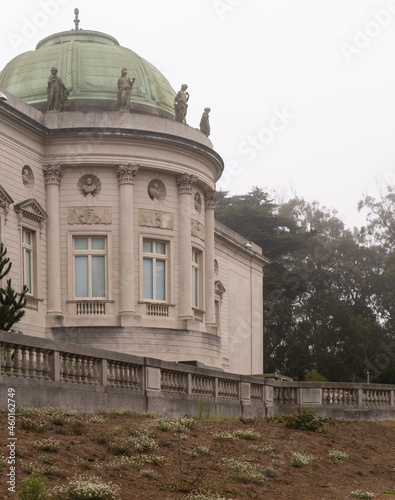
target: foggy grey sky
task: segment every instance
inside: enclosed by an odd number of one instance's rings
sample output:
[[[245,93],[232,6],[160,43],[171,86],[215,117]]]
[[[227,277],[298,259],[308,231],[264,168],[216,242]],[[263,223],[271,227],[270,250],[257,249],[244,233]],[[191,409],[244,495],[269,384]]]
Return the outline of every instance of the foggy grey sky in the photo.
[[[0,68],[19,53],[33,50],[38,41],[51,34],[73,28],[74,8],[80,9],[81,28],[102,31],[115,36],[121,44],[133,50],[159,68],[177,91],[183,82],[189,85],[190,99],[187,120],[190,126],[197,127],[204,107],[211,107],[211,139],[215,148],[225,161],[225,174],[217,187],[242,195],[255,186],[278,191],[284,199],[296,194],[335,208],[348,225],[360,225],[362,220],[355,207],[364,193],[377,195],[377,186],[395,182],[395,0],[150,0],[128,3],[81,0],[77,3],[69,0],[20,0],[8,3],[2,18]]]

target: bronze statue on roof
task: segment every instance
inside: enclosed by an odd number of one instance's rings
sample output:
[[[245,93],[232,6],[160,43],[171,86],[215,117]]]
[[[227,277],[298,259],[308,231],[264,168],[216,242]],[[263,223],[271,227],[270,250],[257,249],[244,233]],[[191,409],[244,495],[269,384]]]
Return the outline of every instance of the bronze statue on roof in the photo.
[[[180,90],[177,94],[174,100],[175,112],[175,120],[182,123],[186,123],[186,116],[188,107],[187,103],[189,99],[189,93],[185,91],[189,86],[183,83]]]
[[[47,111],[61,111],[63,104],[67,99],[69,93],[67,89],[64,85],[60,77],[57,76],[58,70],[56,67],[51,67],[51,74],[48,79],[47,90]]]
[[[121,76],[118,80],[118,106],[120,112],[129,112],[130,98],[131,93],[133,85],[135,81],[134,77],[131,81],[127,74],[127,69],[123,68],[121,71]]]

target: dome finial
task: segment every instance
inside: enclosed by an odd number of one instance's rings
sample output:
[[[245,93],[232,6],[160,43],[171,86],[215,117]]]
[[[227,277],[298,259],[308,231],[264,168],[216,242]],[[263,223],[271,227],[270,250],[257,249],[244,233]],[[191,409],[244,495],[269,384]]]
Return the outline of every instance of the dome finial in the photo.
[[[80,20],[78,18],[79,13],[79,9],[77,8],[75,8],[74,11],[75,17],[74,21],[75,25],[75,29],[76,31],[79,30],[79,26]]]

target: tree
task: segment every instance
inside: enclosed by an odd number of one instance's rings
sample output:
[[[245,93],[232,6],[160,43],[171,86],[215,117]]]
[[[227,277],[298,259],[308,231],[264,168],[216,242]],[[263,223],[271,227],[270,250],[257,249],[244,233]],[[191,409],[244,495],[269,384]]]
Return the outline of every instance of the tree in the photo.
[[[9,331],[13,325],[21,319],[25,313],[24,308],[26,303],[26,299],[25,297],[28,290],[26,286],[24,286],[21,294],[16,293],[14,289],[12,288],[11,279],[8,279],[6,288],[0,287],[0,330]],[[0,245],[0,280],[2,279],[11,271],[12,264],[7,256],[7,250],[1,242]]]

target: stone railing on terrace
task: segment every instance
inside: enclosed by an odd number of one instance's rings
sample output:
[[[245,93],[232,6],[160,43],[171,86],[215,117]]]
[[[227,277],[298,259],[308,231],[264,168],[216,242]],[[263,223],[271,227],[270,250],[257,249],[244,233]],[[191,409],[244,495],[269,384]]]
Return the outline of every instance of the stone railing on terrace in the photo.
[[[262,377],[255,377],[232,374],[217,370],[161,361],[156,359],[144,358],[86,346],[0,331],[1,372],[0,377],[0,408],[5,409],[7,405],[7,389],[13,387],[16,392],[16,400],[19,405],[31,407],[59,406],[69,410],[94,411],[103,408],[127,407],[139,412],[150,410],[164,414],[183,415],[187,413],[236,417],[271,416],[277,413],[288,414],[300,408],[316,409],[319,414],[335,417],[377,419],[395,419],[395,386],[372,384],[330,383],[279,381]]]

